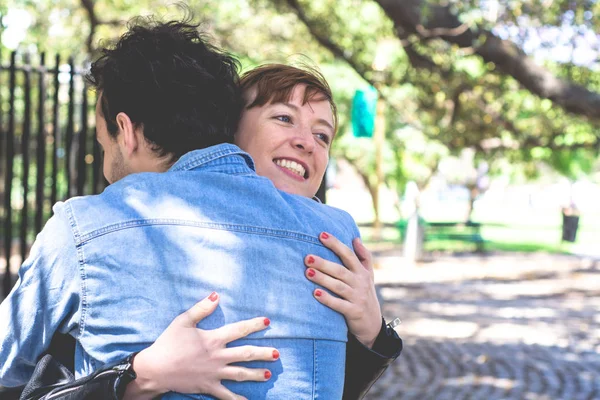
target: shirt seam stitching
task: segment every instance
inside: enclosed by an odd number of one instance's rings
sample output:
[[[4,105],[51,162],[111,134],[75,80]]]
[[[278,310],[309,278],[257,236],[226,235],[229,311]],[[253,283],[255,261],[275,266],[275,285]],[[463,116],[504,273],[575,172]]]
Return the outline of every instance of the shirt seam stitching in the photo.
[[[190,156],[190,159],[185,161],[180,164],[175,166],[168,171],[170,172],[185,171],[199,167],[210,162],[227,156],[234,155],[239,155],[248,161],[247,166],[252,170],[254,170],[254,165],[252,159],[248,157],[246,153],[240,150],[227,146],[226,148],[216,151],[210,153],[202,156]]]
[[[85,257],[83,251],[83,247],[78,244],[81,243],[81,236],[78,230],[75,215],[70,204],[66,204],[65,210],[68,217],[69,223],[76,243],[75,249],[77,254],[78,268],[81,280],[80,290],[81,304],[81,315],[79,319],[79,327],[78,332],[80,337],[83,335],[85,328],[85,322],[87,315],[88,308],[87,299],[86,277],[84,265],[85,263]]]
[[[80,236],[76,244],[80,246],[96,238],[104,235],[122,230],[155,225],[174,225],[195,227],[207,229],[222,230],[265,236],[288,238],[296,239],[325,247],[317,238],[300,232],[289,231],[278,229],[268,228],[257,226],[252,226],[237,224],[231,224],[204,222],[198,222],[175,219],[145,219],[141,220],[131,220],[110,225]]]
[[[313,345],[313,374],[314,380],[313,378],[312,393],[312,397],[313,399],[317,398],[315,397],[317,392],[317,381],[316,383],[318,370],[317,365],[318,361],[317,360],[317,356],[316,341],[314,340],[312,341]]]

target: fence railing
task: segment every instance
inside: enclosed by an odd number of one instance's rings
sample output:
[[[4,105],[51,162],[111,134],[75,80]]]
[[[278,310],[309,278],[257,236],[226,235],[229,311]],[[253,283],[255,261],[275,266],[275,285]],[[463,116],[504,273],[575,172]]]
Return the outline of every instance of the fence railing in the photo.
[[[18,265],[25,259],[32,241],[52,212],[51,207],[57,201],[77,195],[96,193],[104,188],[105,182],[102,176],[100,147],[95,139],[94,126],[94,114],[95,94],[89,90],[84,78],[84,68],[75,66],[72,58],[64,62],[56,55],[49,66],[45,54],[31,55],[12,52],[7,63],[0,53],[0,178],[1,222],[0,231],[2,239],[0,261],[4,261],[3,291],[6,296],[13,285],[11,274],[11,264]]]

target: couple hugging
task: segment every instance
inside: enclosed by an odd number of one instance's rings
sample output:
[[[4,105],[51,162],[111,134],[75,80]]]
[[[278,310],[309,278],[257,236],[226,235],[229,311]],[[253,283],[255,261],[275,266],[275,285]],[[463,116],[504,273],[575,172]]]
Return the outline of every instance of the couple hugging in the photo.
[[[82,398],[215,398],[322,399],[360,398],[402,350],[402,341],[383,319],[374,289],[371,256],[360,241],[358,229],[349,214],[313,200],[324,174],[337,127],[336,107],[328,84],[317,71],[277,64],[262,65],[238,78],[238,61],[210,44],[190,21],[163,22],[137,20],[112,48],[106,48],[91,69],[89,79],[97,91],[96,136],[104,151],[103,172],[110,184],[100,195],[74,198],[53,206],[54,214],[35,241],[28,259],[20,266],[18,283],[0,306],[0,385],[12,387],[28,384],[21,398],[73,399]],[[52,363],[38,362],[58,334],[74,337],[74,375],[50,387],[31,376],[43,376]]]

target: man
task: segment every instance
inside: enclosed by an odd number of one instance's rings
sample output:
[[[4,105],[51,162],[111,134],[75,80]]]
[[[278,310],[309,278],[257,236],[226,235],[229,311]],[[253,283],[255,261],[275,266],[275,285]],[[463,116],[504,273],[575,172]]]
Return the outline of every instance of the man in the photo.
[[[93,82],[100,92],[97,107],[97,137],[105,152],[104,174],[112,184],[101,195],[77,198],[55,205],[54,214],[36,240],[29,258],[20,269],[19,283],[0,307],[0,383],[8,387],[25,383],[55,332],[68,333],[77,339],[75,369],[78,376],[86,375],[102,365],[149,346],[176,316],[193,304],[198,294],[215,289],[222,294],[220,308],[200,325],[209,329],[265,313],[274,321],[269,330],[253,334],[237,345],[277,346],[283,357],[272,365],[262,385],[229,384],[237,392],[256,397],[341,398],[346,331],[342,316],[314,302],[311,283],[303,277],[302,257],[309,252],[330,260],[337,260],[317,242],[318,233],[327,230],[349,245],[358,232],[349,215],[305,199],[279,193],[268,180],[255,176],[251,159],[233,145],[221,144],[231,142],[241,106],[235,61],[204,42],[193,25],[174,23],[133,26],[125,36],[92,67]],[[290,260],[299,260],[296,270]]]

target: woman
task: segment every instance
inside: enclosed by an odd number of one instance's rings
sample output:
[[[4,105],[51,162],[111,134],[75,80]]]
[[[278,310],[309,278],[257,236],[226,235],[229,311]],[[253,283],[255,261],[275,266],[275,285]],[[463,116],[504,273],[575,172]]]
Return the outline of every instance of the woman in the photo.
[[[246,106],[241,118],[235,139],[236,144],[253,156],[257,173],[270,179],[278,189],[294,194],[313,197],[322,181],[328,161],[329,150],[337,128],[337,114],[329,86],[319,72],[282,65],[273,64],[262,66],[245,74],[241,80]],[[216,309],[219,295],[215,292],[176,319],[153,345],[133,357],[133,369],[138,377],[129,384],[124,374],[106,367],[103,371],[113,371],[112,379],[120,383],[108,385],[118,391],[127,387],[125,398],[151,398],[168,391],[209,394],[221,398],[238,398],[221,384],[221,380],[245,380],[264,381],[270,379],[270,370],[252,369],[230,365],[239,361],[277,359],[277,353],[243,355],[225,347],[228,343],[266,327],[261,321],[245,321],[212,331],[203,331],[195,327],[198,322]],[[320,237],[321,243],[339,256],[346,268],[310,254],[305,257],[306,278],[335,293],[338,297],[332,295],[326,290],[317,289],[313,292],[316,300],[344,315],[350,332],[347,353],[344,398],[360,398],[401,350],[402,342],[383,321],[374,288],[371,256],[358,239],[354,241],[354,252],[324,232]],[[99,382],[112,375],[96,373],[93,379],[87,378],[85,386],[89,391],[102,386]],[[288,156],[290,147],[310,157],[293,158]],[[183,340],[187,345],[181,346]]]

